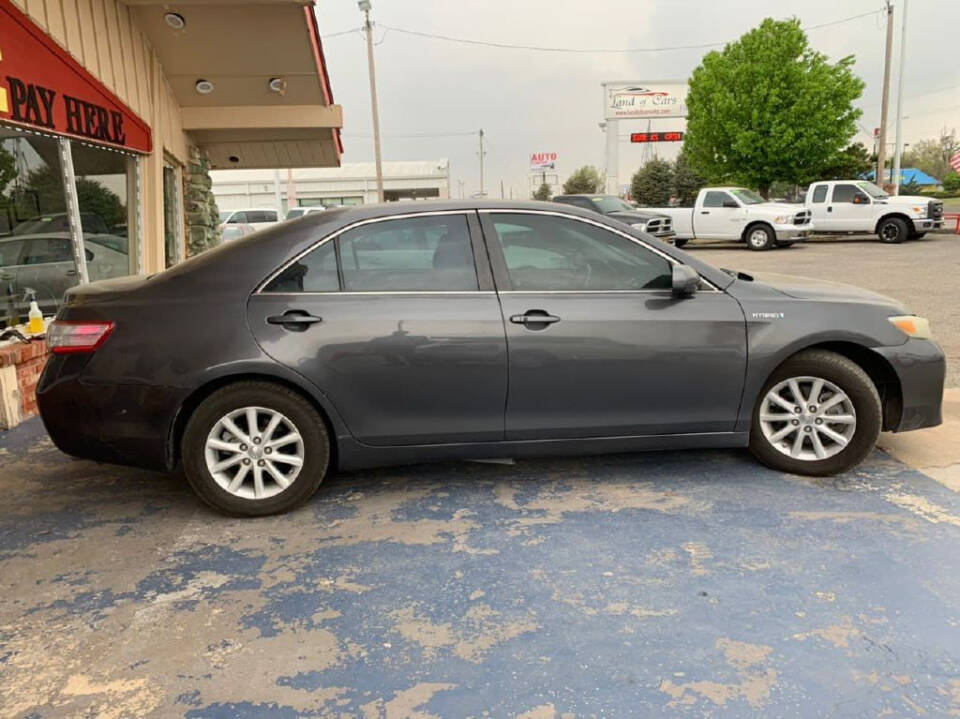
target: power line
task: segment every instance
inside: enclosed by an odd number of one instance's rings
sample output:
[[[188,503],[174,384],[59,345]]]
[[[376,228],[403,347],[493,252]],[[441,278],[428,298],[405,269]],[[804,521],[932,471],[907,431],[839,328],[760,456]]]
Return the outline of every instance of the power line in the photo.
[[[464,132],[449,132],[427,133],[395,134],[381,134],[382,137],[393,138],[428,138],[455,137],[472,136],[476,135],[476,131],[468,131]],[[366,138],[373,137],[372,133],[343,133],[343,137]]]
[[[321,35],[321,39],[328,39],[349,34],[357,33],[363,30],[362,26],[350,29]]]
[[[701,49],[724,46],[731,41],[687,45],[640,48],[572,48],[525,45],[480,40],[419,31],[387,25],[380,23],[380,27],[386,30],[417,37],[435,39],[454,43],[503,49],[523,50],[539,52],[558,53],[613,54],[661,52],[680,50]],[[840,24],[871,16],[877,15],[882,10],[873,10],[833,21],[809,26],[801,29],[808,31]]]

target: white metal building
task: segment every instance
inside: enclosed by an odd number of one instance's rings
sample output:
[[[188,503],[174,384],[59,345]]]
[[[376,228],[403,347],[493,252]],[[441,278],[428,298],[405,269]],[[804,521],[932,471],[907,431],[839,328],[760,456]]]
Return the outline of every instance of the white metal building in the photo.
[[[375,164],[371,163],[345,163],[340,167],[318,168],[298,168],[290,170],[220,170],[211,172],[213,192],[220,210],[273,207],[280,206],[282,213],[291,207],[368,204],[377,202]],[[385,201],[447,199],[450,195],[449,161],[445,158],[429,161],[383,162]]]

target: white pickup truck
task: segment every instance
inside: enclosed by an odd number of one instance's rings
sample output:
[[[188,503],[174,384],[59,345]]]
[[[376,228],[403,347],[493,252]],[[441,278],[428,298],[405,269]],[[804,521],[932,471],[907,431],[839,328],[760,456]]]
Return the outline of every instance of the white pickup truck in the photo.
[[[941,228],[943,209],[942,202],[921,196],[889,196],[873,183],[860,180],[815,182],[809,186],[804,204],[811,212],[818,233],[860,233],[877,234],[880,240],[886,243],[898,243],[908,239],[918,239],[928,231]]]
[[[766,250],[776,246],[786,246],[812,235],[811,212],[802,206],[767,201],[750,190],[738,187],[712,187],[700,190],[693,208],[660,207],[656,208],[639,208],[643,211],[667,215],[672,218],[676,245],[681,246],[691,239],[731,240],[744,242],[751,250]]]

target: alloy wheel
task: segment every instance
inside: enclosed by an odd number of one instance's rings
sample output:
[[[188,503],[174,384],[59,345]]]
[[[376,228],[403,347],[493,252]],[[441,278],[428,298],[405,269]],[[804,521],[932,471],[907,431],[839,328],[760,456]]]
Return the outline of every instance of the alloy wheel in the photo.
[[[768,243],[768,235],[766,231],[758,228],[752,231],[749,236],[748,241],[750,245],[756,248],[762,248]]]
[[[205,457],[207,469],[220,487],[229,493],[240,498],[259,500],[273,497],[288,488],[297,479],[304,462],[304,441],[296,426],[283,414],[269,408],[252,406],[233,410],[219,419],[210,430],[205,443]]]
[[[760,427],[767,442],[781,453],[795,459],[810,461],[822,460],[836,455],[849,445],[855,433],[857,422],[855,408],[849,396],[837,385],[821,378],[809,376],[802,376],[781,381],[769,390],[762,401],[759,414]]]

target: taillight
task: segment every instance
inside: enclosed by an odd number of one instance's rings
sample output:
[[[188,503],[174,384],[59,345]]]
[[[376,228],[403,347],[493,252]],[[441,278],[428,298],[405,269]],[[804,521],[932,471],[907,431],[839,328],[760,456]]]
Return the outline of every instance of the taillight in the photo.
[[[54,354],[78,353],[93,352],[103,344],[114,328],[114,322],[73,322],[56,320],[47,327],[46,342],[48,347]]]

